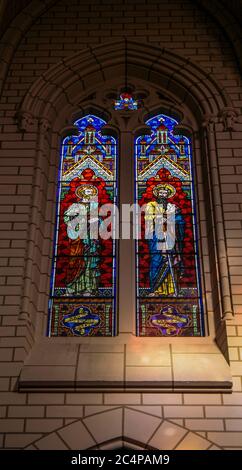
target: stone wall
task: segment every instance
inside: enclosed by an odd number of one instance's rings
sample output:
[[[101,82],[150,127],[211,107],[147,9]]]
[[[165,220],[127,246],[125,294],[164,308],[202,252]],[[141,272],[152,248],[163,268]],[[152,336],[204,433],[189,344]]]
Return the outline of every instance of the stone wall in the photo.
[[[0,291],[0,378],[1,446],[8,448],[86,448],[107,445],[114,446],[123,439],[126,443],[164,449],[181,448],[195,449],[242,448],[242,250],[242,130],[241,117],[242,97],[241,76],[238,69],[234,50],[223,29],[200,3],[184,0],[166,1],[126,0],[89,0],[85,2],[77,0],[46,1],[32,2],[15,20],[2,39],[3,72],[7,72],[3,82],[0,110]],[[52,66],[82,50],[124,38],[167,49],[195,64],[223,89],[231,102],[232,116],[223,129],[216,128],[216,138],[223,206],[223,213],[233,306],[235,317],[227,322],[230,365],[233,378],[233,393],[97,393],[61,392],[25,393],[16,391],[19,374],[26,354],[33,342],[33,331],[19,314],[23,300],[24,284],[27,278],[26,264],[27,242],[30,230],[30,216],[34,203],[32,198],[36,167],[35,157],[38,150],[35,132],[27,134],[20,131],[17,117],[22,101],[32,84]]]

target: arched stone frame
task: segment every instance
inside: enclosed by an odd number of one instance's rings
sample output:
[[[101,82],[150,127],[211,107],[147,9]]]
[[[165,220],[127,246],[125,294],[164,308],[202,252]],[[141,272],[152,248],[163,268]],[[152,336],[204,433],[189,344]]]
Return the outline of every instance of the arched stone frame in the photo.
[[[57,450],[76,450],[75,455],[81,450],[85,449],[92,450],[116,450],[117,455],[121,449],[154,451],[155,450],[219,450],[217,433],[209,433],[209,436],[201,436],[201,433],[194,432],[180,423],[174,423],[172,419],[163,419],[157,411],[157,407],[148,407],[148,410],[143,410],[130,406],[112,406],[108,409],[98,410],[94,407],[87,407],[87,413],[85,417],[81,419],[76,419],[65,425],[57,428],[51,432],[44,435],[31,436],[27,446],[25,443],[25,449],[30,450],[50,450],[54,448]],[[102,425],[106,422],[106,426]]]
[[[32,212],[30,221],[23,298],[20,317],[28,326],[30,342],[35,335],[35,344],[22,370],[19,383],[20,389],[36,387],[42,388],[46,386],[56,388],[80,387],[90,390],[94,387],[120,389],[127,387],[154,390],[158,388],[191,390],[198,389],[228,390],[231,386],[229,369],[213,340],[213,327],[210,335],[205,338],[191,338],[178,345],[176,339],[164,338],[159,342],[160,354],[158,362],[154,355],[154,339],[147,338],[132,339],[130,344],[124,329],[123,338],[111,339],[115,344],[102,338],[103,360],[107,360],[107,354],[116,352],[119,363],[110,368],[108,377],[104,378],[100,364],[93,365],[95,371],[91,378],[88,370],[89,364],[83,368],[79,360],[88,351],[86,358],[101,358],[98,344],[87,338],[72,341],[61,338],[49,339],[43,337],[40,312],[44,313],[49,279],[49,259],[52,246],[50,241],[52,208],[54,199],[54,190],[60,136],[71,131],[71,116],[86,109],[92,100],[98,83],[100,88],[114,86],[113,77],[119,77],[118,84],[122,79],[124,64],[124,41],[113,43],[86,50],[60,62],[49,70],[33,84],[23,101],[18,115],[20,130],[24,133],[36,133],[36,164]],[[234,127],[235,114],[228,97],[215,81],[197,66],[173,53],[141,43],[128,42],[128,78],[135,83],[150,83],[168,98],[168,111],[174,112],[174,107],[183,115],[182,128],[193,132],[193,147],[199,165],[199,155],[203,155],[203,168],[208,176],[209,185],[206,202],[213,222],[210,232],[210,246],[214,252],[213,289],[215,296],[216,340],[225,355],[227,351],[225,320],[231,318],[232,310],[218,170],[215,131]],[[132,353],[138,348],[145,348],[149,369],[133,359]],[[147,100],[146,109],[140,112],[140,126],[144,126],[142,116],[156,104]],[[137,128],[137,124],[131,116],[128,127],[134,132]],[[159,107],[167,108],[167,99],[160,98]],[[109,124],[120,128],[120,123],[114,119]],[[196,357],[191,354],[183,354],[189,347]],[[46,193],[51,188],[50,181],[53,186],[46,201]],[[131,348],[131,353],[127,355],[126,347]]]

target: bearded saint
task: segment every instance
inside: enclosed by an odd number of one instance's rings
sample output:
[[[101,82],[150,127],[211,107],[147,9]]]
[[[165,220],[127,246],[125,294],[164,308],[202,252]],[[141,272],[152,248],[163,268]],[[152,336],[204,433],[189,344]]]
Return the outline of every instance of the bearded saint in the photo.
[[[176,191],[175,187],[167,183],[158,184],[153,190],[153,194],[156,200],[147,203],[145,213],[146,235],[148,239],[150,262],[150,296],[177,296],[179,288],[179,280],[182,276],[184,271],[182,256],[183,243],[185,222],[178,206],[169,202],[169,199],[175,195]],[[174,232],[172,232],[172,224],[169,228],[169,218],[173,217],[174,225]],[[154,223],[158,225],[158,234],[156,229],[154,232]]]

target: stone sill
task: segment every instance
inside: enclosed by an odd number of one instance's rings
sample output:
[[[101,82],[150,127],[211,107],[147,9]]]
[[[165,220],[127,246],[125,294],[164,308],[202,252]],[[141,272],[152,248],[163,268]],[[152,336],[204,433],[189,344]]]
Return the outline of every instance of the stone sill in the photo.
[[[109,382],[93,382],[90,384],[83,382],[60,383],[48,382],[28,382],[20,381],[18,389],[19,392],[32,392],[30,393],[39,392],[43,393],[46,392],[51,393],[51,392],[96,393],[145,393],[224,393],[232,393],[232,382],[210,383],[187,383],[185,382],[181,384],[173,382],[169,384],[161,381],[156,383],[149,382],[145,382],[133,384],[126,383],[126,385],[120,384],[113,384]]]
[[[42,338],[40,342],[35,344],[26,360],[19,377],[18,386],[18,391],[60,391],[107,392],[140,392],[144,393],[167,392],[216,392],[227,393],[232,391],[232,380],[229,366],[216,344],[211,338],[192,338],[191,343],[189,338],[166,338],[166,342],[159,338],[137,338],[130,334],[124,334],[116,338],[81,338],[74,342],[67,338]]]

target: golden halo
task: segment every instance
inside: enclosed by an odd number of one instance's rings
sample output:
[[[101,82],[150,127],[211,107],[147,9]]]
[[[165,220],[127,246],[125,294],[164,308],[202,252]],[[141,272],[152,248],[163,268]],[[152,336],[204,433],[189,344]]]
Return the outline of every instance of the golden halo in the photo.
[[[162,189],[168,190],[168,194],[167,198],[170,198],[174,196],[176,192],[176,191],[175,187],[167,183],[163,183],[158,185],[153,189],[153,193],[156,197],[159,190]]]
[[[78,198],[80,198],[87,197],[86,193],[85,195],[84,193],[86,189],[91,190],[91,192],[89,196],[88,194],[88,199],[89,198],[96,196],[97,196],[98,192],[98,190],[95,186],[91,185],[82,185],[78,187],[77,186],[75,193]]]

